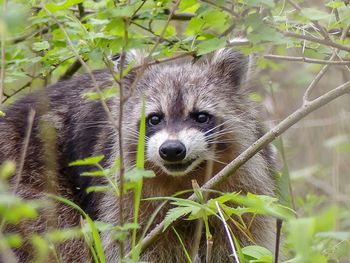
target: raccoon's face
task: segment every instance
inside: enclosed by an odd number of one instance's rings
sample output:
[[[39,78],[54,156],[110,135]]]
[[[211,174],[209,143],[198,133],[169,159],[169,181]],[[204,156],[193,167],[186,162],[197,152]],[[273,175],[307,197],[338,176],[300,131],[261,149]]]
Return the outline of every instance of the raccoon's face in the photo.
[[[207,139],[216,126],[216,120],[213,115],[206,111],[193,110],[182,116],[174,116],[161,112],[153,112],[147,115],[147,137],[149,138],[147,142],[147,157],[149,161],[163,169],[163,171],[170,175],[177,176],[185,175],[194,169],[205,160],[213,158],[209,142]],[[179,108],[184,105],[178,105]]]
[[[166,174],[174,176],[183,176],[194,170],[206,160],[210,160],[215,158],[214,144],[216,136],[220,133],[226,116],[232,114],[232,95],[239,84],[244,71],[244,62],[238,60],[236,52],[223,52],[222,56],[213,55],[210,60],[206,61],[201,64],[184,63],[154,66],[147,70],[138,84],[138,90],[146,97],[146,160],[157,168],[161,168]]]

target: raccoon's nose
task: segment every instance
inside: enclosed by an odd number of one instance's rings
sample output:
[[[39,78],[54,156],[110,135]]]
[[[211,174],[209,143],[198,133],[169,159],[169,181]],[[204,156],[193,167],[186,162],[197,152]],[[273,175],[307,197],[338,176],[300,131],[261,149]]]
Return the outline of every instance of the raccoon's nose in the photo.
[[[186,148],[184,144],[177,140],[170,140],[166,141],[161,145],[159,149],[159,153],[162,159],[173,162],[176,161],[181,161],[185,158],[186,154]]]

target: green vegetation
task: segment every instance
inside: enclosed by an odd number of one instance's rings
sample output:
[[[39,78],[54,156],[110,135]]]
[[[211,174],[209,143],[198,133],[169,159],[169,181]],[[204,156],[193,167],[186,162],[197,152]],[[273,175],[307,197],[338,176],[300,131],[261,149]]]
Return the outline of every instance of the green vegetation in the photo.
[[[123,55],[131,49],[144,49],[150,53],[147,63],[158,62],[185,56],[200,56],[224,47],[235,47],[245,54],[255,56],[257,68],[263,88],[250,93],[249,98],[259,103],[273,104],[277,113],[269,118],[281,120],[296,104],[304,106],[315,97],[342,84],[349,85],[350,47],[350,5],[341,0],[327,0],[313,5],[300,1],[246,0],[178,1],[162,0],[134,1],[90,0],[43,1],[1,0],[0,29],[2,42],[0,104],[9,105],[22,95],[62,79],[66,79],[79,72],[90,72],[95,69],[111,67],[110,56],[118,53]],[[194,182],[193,189],[187,189],[195,198],[183,199],[178,196],[156,197],[148,199],[169,202],[174,206],[168,212],[164,220],[164,230],[170,227],[174,231],[190,263],[192,258],[172,223],[181,218],[188,220],[203,220],[206,232],[206,239],[210,242],[211,236],[208,219],[215,216],[223,221],[229,221],[253,241],[248,225],[244,224],[242,217],[248,214],[253,217],[262,214],[283,221],[281,239],[281,257],[279,262],[291,263],[334,262],[350,262],[350,228],[349,191],[349,179],[345,177],[350,171],[348,162],[350,153],[350,130],[348,119],[331,117],[340,111],[349,114],[349,97],[330,114],[334,129],[317,138],[317,143],[309,145],[307,140],[292,146],[288,142],[296,142],[304,135],[310,140],[314,137],[303,130],[295,135],[287,132],[274,140],[282,164],[276,175],[279,185],[278,198],[251,194],[244,196],[239,193],[223,193],[212,190],[204,191]],[[82,217],[81,227],[69,229],[55,229],[41,235],[34,234],[30,239],[36,252],[35,262],[45,262],[57,245],[68,239],[79,237],[86,241],[95,262],[106,262],[100,235],[103,231],[114,229],[117,242],[122,243],[128,235],[132,237],[132,248],[124,262],[138,262],[143,242],[158,211],[150,219],[140,238],[137,236],[143,178],[155,176],[153,172],[144,170],[145,126],[144,106],[140,114],[141,118],[135,168],[125,172],[120,186],[113,175],[124,169],[122,157],[118,157],[113,168],[105,169],[99,164],[105,156],[97,156],[73,162],[69,165],[88,165],[97,169],[80,176],[105,176],[110,184],[104,187],[93,186],[86,190],[90,192],[112,191],[118,197],[132,191],[134,198],[134,221],[115,226],[93,220],[80,208],[69,200],[53,195],[48,196],[47,200],[23,200],[14,194],[8,183],[16,168],[13,162],[6,162],[0,165],[0,252],[5,262],[15,262],[11,249],[21,247],[23,239],[19,234],[4,232],[5,224],[17,224],[24,220],[37,218],[40,208],[48,206],[54,201],[63,203],[79,211]],[[274,263],[275,252],[255,244],[243,247],[231,236],[239,262]],[[117,85],[107,89],[86,94],[86,99],[99,100],[115,99],[120,94]],[[319,84],[322,76],[330,71],[331,84]],[[215,192],[217,197],[207,200],[207,192]],[[302,67],[288,66],[292,61],[301,63]],[[0,119],[5,116],[4,109],[0,107]],[[127,68],[119,76],[114,76],[117,80],[131,68]],[[322,122],[318,129],[322,130],[326,124]],[[291,108],[281,110],[282,105]],[[341,128],[335,127],[341,121]],[[236,209],[228,204],[236,204]],[[335,157],[329,161],[328,156]]]

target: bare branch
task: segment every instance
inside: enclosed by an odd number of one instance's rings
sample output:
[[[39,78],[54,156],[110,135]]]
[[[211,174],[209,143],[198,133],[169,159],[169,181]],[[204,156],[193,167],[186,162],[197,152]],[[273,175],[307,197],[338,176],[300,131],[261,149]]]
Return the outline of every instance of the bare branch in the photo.
[[[40,34],[44,34],[48,32],[48,27],[43,27],[45,28],[38,29],[33,31],[26,34],[11,38],[7,39],[6,38],[6,42],[10,42],[15,44],[27,40]]]
[[[13,192],[14,190],[15,194],[20,183],[23,169],[26,156],[28,148],[34,120],[35,115],[35,111],[34,109],[30,109],[27,122],[28,124],[26,129],[25,136],[23,143],[23,147],[21,151],[21,153],[18,170],[17,169],[15,181],[13,188]]]
[[[272,60],[281,60],[292,61],[308,63],[320,64],[327,65],[327,64],[332,65],[350,65],[350,60],[348,61],[336,61],[328,60],[316,59],[304,57],[285,56],[276,55],[270,54],[266,55],[264,55],[264,58]]]
[[[296,38],[313,42],[325,45],[331,47],[337,48],[337,49],[346,51],[350,52],[350,47],[336,43],[330,40],[327,40],[318,38],[311,36],[298,34],[293,32],[280,32],[284,35],[288,37],[292,37]]]
[[[57,19],[47,8],[43,7],[43,8],[52,18],[59,27],[61,31],[62,31],[69,46],[74,55],[75,55],[76,59],[80,61],[86,71],[89,75],[97,92],[99,95],[100,101],[106,113],[109,120],[116,130],[118,128],[110,111],[107,104],[106,103],[103,98],[102,92],[92,72],[88,66],[85,62],[81,57],[74,47],[74,46],[68,34],[65,29],[62,25]]]
[[[317,20],[311,20],[312,24],[316,27],[324,38],[330,40],[330,38],[326,29],[321,25],[319,23]],[[300,12],[301,10],[302,12],[302,8],[296,3],[292,0],[287,0],[289,4],[290,4],[296,9]]]
[[[304,94],[303,99],[304,103],[307,103],[309,100],[309,98],[313,90],[316,86],[320,80],[325,74],[328,71],[330,64],[326,64],[317,75],[310,84],[309,86],[306,90]],[[338,54],[339,48],[335,50],[334,50],[332,55],[329,60],[329,61],[333,61]],[[341,40],[344,40],[346,36],[346,34],[349,29],[349,27],[345,27],[343,31],[341,36]]]
[[[177,0],[174,5],[162,30],[157,40],[148,55],[145,59],[144,63],[140,66],[135,78],[133,82],[130,86],[129,89],[130,91],[128,95],[125,99],[125,100],[129,98],[132,95],[135,88],[139,80],[142,76],[147,68],[149,64],[153,54],[157,48],[161,41],[162,41],[167,28],[170,23],[171,19],[175,12],[181,0]]]
[[[0,106],[1,106],[3,95],[3,94],[5,87],[4,88],[5,82],[5,74],[6,66],[5,47],[5,29],[4,31],[1,35],[1,55],[0,74]],[[7,4],[7,0],[4,0],[3,3],[2,10],[3,14],[6,14]]]
[[[234,16],[238,17],[239,15],[232,10],[228,8],[223,5],[219,6],[214,2],[207,0],[201,0],[201,1],[217,8],[221,9]]]
[[[60,81],[62,80],[66,80],[70,78],[80,69],[82,65],[80,61],[80,60],[76,59],[78,60],[76,60],[70,65],[66,71],[59,79]]]
[[[323,67],[307,88],[303,96],[303,100],[305,104],[306,103],[309,102],[309,98],[313,90],[316,86],[320,80],[325,74],[328,71],[330,64],[328,64]],[[336,51],[334,51],[334,52],[330,58],[329,61],[332,61],[336,56]]]

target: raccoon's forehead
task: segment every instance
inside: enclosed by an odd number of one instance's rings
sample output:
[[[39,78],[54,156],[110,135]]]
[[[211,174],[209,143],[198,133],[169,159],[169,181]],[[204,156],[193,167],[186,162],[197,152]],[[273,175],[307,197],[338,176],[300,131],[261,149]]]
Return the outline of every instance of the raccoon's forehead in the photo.
[[[168,66],[149,70],[145,75],[141,83],[141,87],[146,98],[146,113],[157,112],[162,112],[167,115],[173,115],[182,116],[194,111],[206,111],[210,113],[217,112],[219,106],[227,96],[218,90],[218,80],[213,76],[208,76],[210,75],[207,69],[199,67],[193,66],[189,63],[184,65]]]

